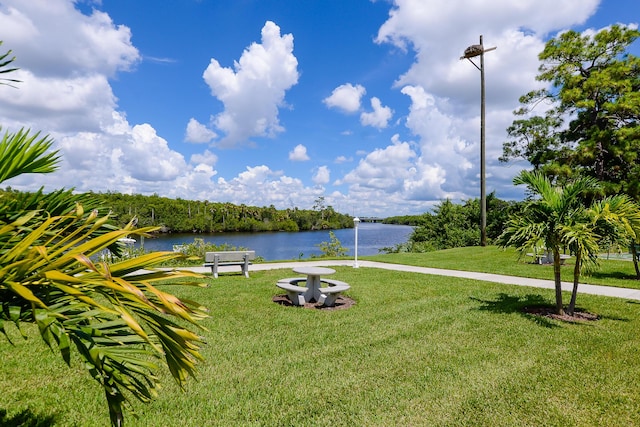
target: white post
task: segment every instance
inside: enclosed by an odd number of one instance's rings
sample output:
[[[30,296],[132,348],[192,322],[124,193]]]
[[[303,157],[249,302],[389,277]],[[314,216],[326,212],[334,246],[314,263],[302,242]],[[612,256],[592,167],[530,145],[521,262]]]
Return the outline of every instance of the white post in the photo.
[[[358,226],[361,220],[357,217],[356,216],[353,220],[354,224],[355,236],[355,258],[353,267],[355,268],[359,268],[358,261]]]

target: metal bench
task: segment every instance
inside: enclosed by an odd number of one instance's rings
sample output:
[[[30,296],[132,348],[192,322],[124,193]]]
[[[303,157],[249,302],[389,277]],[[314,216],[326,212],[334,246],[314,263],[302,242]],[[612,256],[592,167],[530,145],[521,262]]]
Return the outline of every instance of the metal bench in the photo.
[[[205,262],[202,266],[211,268],[214,278],[218,278],[218,267],[221,266],[237,265],[241,266],[242,272],[247,279],[249,276],[249,266],[255,258],[255,251],[221,251],[217,252],[205,252]]]
[[[526,255],[534,258],[534,264],[552,264],[552,254],[546,253],[527,253]],[[560,254],[559,259],[560,257],[560,265],[564,265],[566,260],[570,259],[571,257],[570,255]]]

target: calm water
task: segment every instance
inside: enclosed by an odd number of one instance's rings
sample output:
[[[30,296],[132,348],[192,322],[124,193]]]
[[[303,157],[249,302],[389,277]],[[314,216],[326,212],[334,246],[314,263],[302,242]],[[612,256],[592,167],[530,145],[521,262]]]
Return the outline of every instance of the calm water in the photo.
[[[313,255],[320,255],[321,251],[316,245],[330,240],[328,230],[322,231],[286,232],[251,233],[188,234],[170,234],[151,239],[145,239],[143,243],[146,250],[153,251],[163,251],[172,250],[173,246],[185,243],[192,243],[195,238],[202,238],[207,242],[219,245],[226,243],[235,247],[242,247],[256,251],[256,255],[260,256],[269,261],[308,258]],[[407,241],[414,227],[409,226],[393,225],[374,223],[361,223],[358,228],[358,256],[379,254],[379,249],[386,247],[391,247]],[[333,230],[343,247],[348,248],[350,257],[354,255],[354,229]],[[135,246],[139,246],[141,242],[137,242]]]

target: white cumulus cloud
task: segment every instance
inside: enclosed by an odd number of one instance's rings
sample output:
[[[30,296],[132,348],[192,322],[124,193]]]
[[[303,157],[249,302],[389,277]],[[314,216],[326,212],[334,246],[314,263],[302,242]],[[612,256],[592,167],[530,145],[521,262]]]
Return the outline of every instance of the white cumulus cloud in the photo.
[[[200,154],[193,154],[191,157],[191,163],[198,165],[203,165],[201,164],[207,165],[213,167],[218,162],[218,158],[215,154],[208,150],[205,150],[205,152]]]
[[[191,118],[188,123],[185,134],[185,141],[195,143],[208,143],[217,137],[217,134],[193,118]]]
[[[539,63],[538,54],[553,31],[559,31],[584,22],[598,7],[600,0],[569,0],[561,2],[554,0],[524,0],[516,2],[509,0],[481,1],[452,0],[445,3],[438,0],[394,0],[388,19],[379,29],[375,42],[392,45],[415,57],[413,64],[395,80],[394,86],[411,99],[409,111],[403,118],[405,124],[415,138],[415,156],[406,170],[406,176],[399,194],[406,201],[433,202],[445,197],[456,199],[479,197],[479,139],[480,127],[479,70],[466,60],[459,59],[467,46],[479,43],[479,34],[483,35],[484,48],[498,46],[485,55],[486,111],[487,192],[499,187],[502,198],[516,193],[510,181],[520,168],[507,168],[497,160],[502,151],[502,144],[507,138],[505,130],[514,119],[513,110],[518,107],[518,97],[542,85],[535,80]],[[361,189],[365,182],[361,165],[346,176]]]
[[[322,185],[329,183],[330,179],[330,171],[327,166],[320,166],[316,171],[312,179],[315,184]]]
[[[356,184],[365,188],[380,189],[387,193],[392,193],[402,190],[404,180],[411,176],[411,169],[413,164],[413,160],[417,155],[408,142],[402,142],[395,136],[392,144],[383,149],[377,149],[370,153],[363,159],[361,159],[357,167],[346,175],[337,183]]]
[[[390,119],[392,118],[393,112],[391,108],[386,106],[382,106],[381,101],[376,97],[371,97],[371,106],[373,110],[372,112],[363,112],[360,117],[361,124],[364,126],[370,126],[381,129],[387,127]]]
[[[233,68],[222,67],[218,61],[212,58],[202,77],[211,89],[211,94],[224,104],[224,111],[214,117],[215,126],[226,135],[219,142],[220,146],[232,146],[245,142],[253,136],[272,137],[284,130],[279,121],[279,107],[283,106],[286,91],[298,82],[297,60],[293,53],[293,35],[289,34],[281,36],[279,27],[273,22],[267,21],[262,30],[262,43],[254,43],[243,52],[239,60],[235,62]]]
[[[3,30],[2,40],[15,52],[19,52],[20,66],[41,77],[70,78],[78,69],[83,74],[90,75],[94,73],[111,77],[118,71],[131,69],[142,58],[131,42],[131,30],[125,25],[116,25],[108,14],[94,9],[89,15],[84,15],[74,7],[75,1],[63,0],[3,0],[0,6],[0,26]]]
[[[337,108],[348,113],[355,113],[360,109],[361,103],[361,98],[366,94],[366,89],[360,85],[354,85],[350,83],[346,83],[335,88],[330,96],[324,99],[323,102],[330,108]]]
[[[124,112],[118,111],[117,99],[108,80],[118,72],[132,70],[141,58],[131,41],[131,30],[123,25],[116,25],[106,13],[95,10],[86,15],[74,7],[75,2],[68,0],[35,0],[31,1],[3,0],[0,9],[0,27],[6,30],[2,37],[5,44],[17,54],[20,70],[14,74],[21,82],[18,89],[9,88],[11,96],[0,96],[0,121],[5,129],[14,130],[20,127],[43,130],[54,138],[54,146],[61,154],[60,168],[56,173],[45,175],[24,175],[8,183],[19,189],[43,186],[48,190],[65,187],[74,187],[79,191],[158,192],[188,170],[183,155],[171,149],[165,139],[158,135],[152,125],[147,123],[133,124],[129,123]]]
[[[349,162],[353,160],[353,158],[349,157],[348,159],[346,156],[342,155],[339,156],[334,159],[334,163],[339,164]]]
[[[310,158],[307,153],[307,149],[304,145],[300,144],[298,144],[293,150],[289,152],[289,160],[294,161],[300,162],[301,161],[306,161],[310,160]]]

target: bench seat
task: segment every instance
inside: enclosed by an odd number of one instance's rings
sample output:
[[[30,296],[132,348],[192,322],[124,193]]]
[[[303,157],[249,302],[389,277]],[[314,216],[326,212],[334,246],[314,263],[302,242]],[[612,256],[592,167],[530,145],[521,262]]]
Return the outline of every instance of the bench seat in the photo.
[[[344,282],[336,280],[325,279],[321,279],[321,283],[324,283],[330,286],[319,289],[321,294],[318,302],[322,305],[330,307],[334,305],[337,299],[341,293],[346,291],[350,289],[350,285]]]
[[[251,261],[255,259],[255,251],[220,251],[216,252],[205,252],[205,262],[202,266],[211,268],[214,278],[218,278],[218,267],[223,266],[238,265],[241,267],[243,275],[247,278],[249,277],[249,265],[252,265]]]
[[[276,286],[286,291],[289,299],[294,305],[300,306],[304,306],[306,302],[304,295],[308,290],[308,288],[301,286],[297,286],[296,283],[302,282],[306,282],[306,278],[291,278],[289,279],[282,279],[277,282]]]
[[[548,264],[552,263],[551,258],[552,255],[544,253],[536,253],[538,254],[530,253],[525,254],[533,258],[536,264]],[[570,259],[573,256],[565,254],[560,254],[559,257],[561,265],[564,265],[566,260]]]
[[[329,285],[329,287],[341,286],[345,286],[350,287],[350,285],[348,283],[337,280],[331,279],[327,279],[321,278],[321,283]]]

